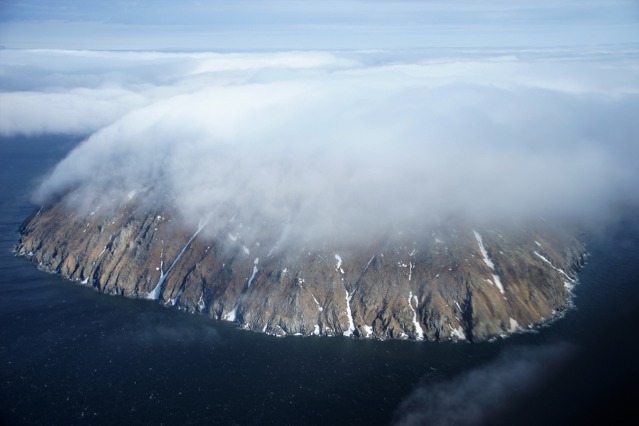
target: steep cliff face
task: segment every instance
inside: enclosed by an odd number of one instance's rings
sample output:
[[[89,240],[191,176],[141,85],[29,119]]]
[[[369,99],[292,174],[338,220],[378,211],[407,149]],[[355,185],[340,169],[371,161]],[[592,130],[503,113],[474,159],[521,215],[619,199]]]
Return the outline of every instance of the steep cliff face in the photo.
[[[570,292],[586,248],[577,240],[564,232],[542,226],[499,230],[444,225],[425,235],[399,234],[366,246],[344,246],[291,244],[283,234],[260,241],[243,239],[241,224],[229,224],[227,232],[209,235],[205,221],[192,229],[184,229],[168,212],[143,209],[131,202],[112,214],[98,210],[85,214],[69,211],[63,199],[44,207],[23,223],[17,252],[29,258],[43,269],[95,288],[104,293],[152,299],[193,312],[205,313],[214,319],[232,321],[244,328],[276,335],[342,335],[369,338],[395,338],[480,341],[539,324],[551,319],[570,304]]]

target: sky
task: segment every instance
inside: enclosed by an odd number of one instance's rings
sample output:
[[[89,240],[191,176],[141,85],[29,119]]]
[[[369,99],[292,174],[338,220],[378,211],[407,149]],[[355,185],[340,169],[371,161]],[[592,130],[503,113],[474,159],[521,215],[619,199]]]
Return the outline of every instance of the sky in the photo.
[[[10,48],[101,49],[124,50],[297,49],[408,49],[430,47],[525,47],[592,45],[627,43],[639,41],[639,2],[632,0],[500,0],[483,1],[403,0],[398,1],[378,0],[274,0],[202,1],[56,0],[4,0],[0,6],[0,45]]]

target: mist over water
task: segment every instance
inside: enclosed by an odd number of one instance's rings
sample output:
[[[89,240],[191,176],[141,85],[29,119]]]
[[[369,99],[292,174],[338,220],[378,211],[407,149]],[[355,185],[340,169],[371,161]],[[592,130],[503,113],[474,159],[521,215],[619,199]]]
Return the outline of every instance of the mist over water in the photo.
[[[543,383],[574,357],[575,348],[564,342],[532,347],[510,347],[503,351],[498,358],[485,365],[479,366],[448,381],[438,380],[424,380],[409,396],[396,411],[395,425],[468,426],[490,424],[497,421],[514,403],[524,400],[540,388]]]
[[[290,238],[317,241],[361,241],[394,232],[410,232],[452,217],[477,223],[538,218],[602,219],[622,204],[636,205],[639,176],[634,159],[639,157],[639,125],[632,113],[639,108],[638,73],[632,53],[612,51],[605,57],[596,52],[492,52],[455,57],[455,51],[436,55],[426,52],[307,52],[224,54],[203,53],[37,52],[4,52],[12,86],[24,87],[12,62],[26,61],[33,73],[46,73],[49,59],[56,58],[57,68],[80,77],[77,84],[67,76],[47,76],[46,85],[2,93],[1,102],[14,105],[0,120],[0,134],[91,131],[95,132],[56,167],[36,192],[35,199],[41,204],[54,195],[73,189],[73,209],[110,211],[132,199],[146,208],[173,211],[188,228],[209,217],[208,234],[223,232],[231,219],[243,226],[244,237],[258,239],[266,235],[276,239],[285,229]],[[90,79],[83,68],[93,63]],[[64,102],[66,109],[54,108]]]

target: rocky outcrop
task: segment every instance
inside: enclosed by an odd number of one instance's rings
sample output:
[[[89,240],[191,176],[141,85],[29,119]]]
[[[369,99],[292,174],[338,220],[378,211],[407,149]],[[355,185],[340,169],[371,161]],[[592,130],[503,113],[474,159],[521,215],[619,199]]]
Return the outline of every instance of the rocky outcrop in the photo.
[[[131,202],[112,214],[97,210],[86,214],[70,211],[63,199],[42,208],[22,225],[17,252],[29,258],[43,269],[92,287],[104,293],[159,300],[168,305],[206,314],[218,320],[232,321],[246,329],[278,335],[342,335],[381,339],[394,338],[480,341],[540,324],[553,318],[570,304],[571,290],[586,248],[578,240],[564,231],[543,225],[496,230],[444,225],[425,235],[398,234],[365,246],[344,246],[292,244],[277,236],[260,241],[243,239],[240,225],[229,224],[228,232],[208,235],[205,221],[192,229],[184,229],[167,211],[143,209]]]

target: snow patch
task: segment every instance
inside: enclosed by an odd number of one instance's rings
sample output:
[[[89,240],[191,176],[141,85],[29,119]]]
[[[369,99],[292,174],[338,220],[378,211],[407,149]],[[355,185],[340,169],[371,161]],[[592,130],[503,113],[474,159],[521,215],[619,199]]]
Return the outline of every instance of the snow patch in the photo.
[[[242,246],[242,248],[245,254],[247,255],[251,254],[250,253],[249,249],[245,246]]]
[[[510,330],[512,332],[516,331],[519,327],[519,326],[518,322],[514,319],[513,318],[509,318]]]
[[[368,325],[364,325],[363,327],[366,333],[365,338],[369,338],[372,337],[373,333],[373,329],[372,327]]]
[[[320,333],[320,327],[317,323],[316,325],[315,323],[313,333],[311,334],[318,336]]]
[[[233,309],[233,310],[229,312],[224,316],[223,315],[223,320],[227,321],[234,322],[236,321],[237,309],[237,304]]]
[[[342,260],[341,256],[339,254],[335,254],[335,258],[337,262],[335,269],[341,273],[342,274],[344,274],[344,270],[341,268]]]
[[[451,337],[457,338],[459,340],[466,340],[466,336],[464,331],[462,327],[460,326],[456,327],[458,328],[453,328],[450,324],[449,326],[451,330],[451,334],[450,332]]]
[[[203,291],[202,291],[200,296],[198,302],[197,306],[199,311],[202,312],[205,308],[205,303],[203,297]]]

